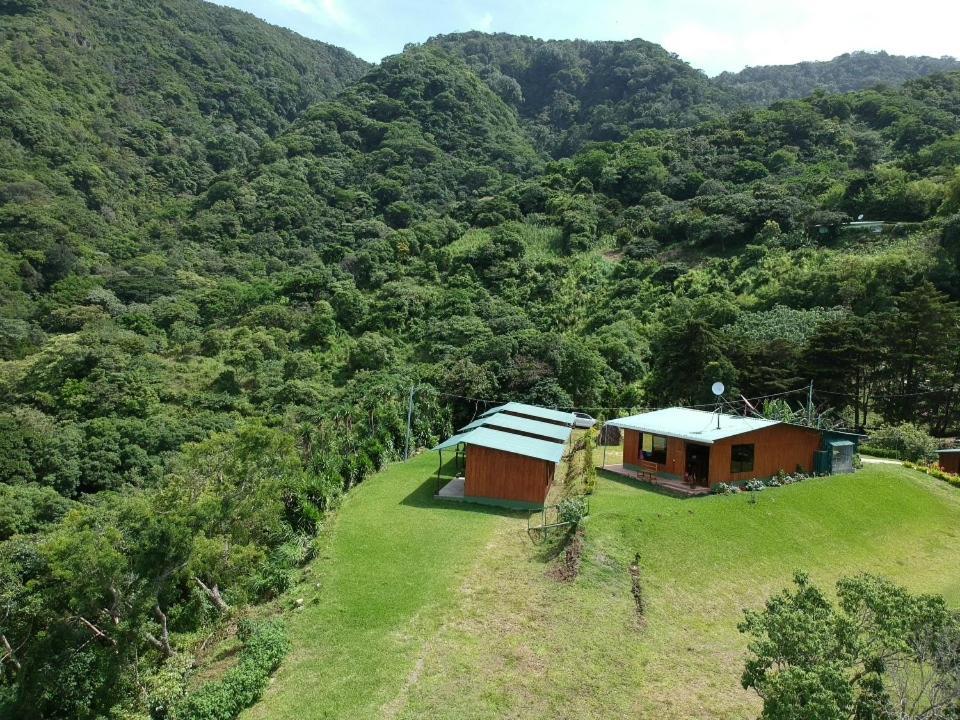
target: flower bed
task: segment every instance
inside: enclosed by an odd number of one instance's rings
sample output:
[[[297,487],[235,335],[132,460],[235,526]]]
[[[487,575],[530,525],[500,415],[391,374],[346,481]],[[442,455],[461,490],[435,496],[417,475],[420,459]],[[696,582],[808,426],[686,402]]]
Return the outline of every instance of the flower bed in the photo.
[[[750,492],[757,492],[769,488],[781,487],[821,476],[799,472],[789,474],[781,469],[777,474],[766,480],[756,478],[738,483],[719,483],[711,487],[712,494],[733,494],[745,491]]]
[[[903,465],[908,468],[917,470],[925,473],[929,475],[945,481],[955,487],[960,488],[960,476],[944,471],[935,464],[920,464],[908,461],[904,461]]]

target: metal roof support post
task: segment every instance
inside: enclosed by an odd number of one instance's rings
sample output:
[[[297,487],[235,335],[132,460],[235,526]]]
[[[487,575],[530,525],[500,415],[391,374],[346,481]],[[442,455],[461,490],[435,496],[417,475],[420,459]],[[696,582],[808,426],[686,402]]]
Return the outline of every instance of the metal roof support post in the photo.
[[[442,456],[442,449],[439,452],[439,463],[436,478],[437,490],[436,494],[439,494],[441,488],[441,484],[440,475],[443,463]]]
[[[603,442],[602,461],[601,469],[605,468],[606,462],[606,456],[607,446],[605,430],[606,424],[601,428],[601,433]],[[592,457],[591,460],[592,463]]]

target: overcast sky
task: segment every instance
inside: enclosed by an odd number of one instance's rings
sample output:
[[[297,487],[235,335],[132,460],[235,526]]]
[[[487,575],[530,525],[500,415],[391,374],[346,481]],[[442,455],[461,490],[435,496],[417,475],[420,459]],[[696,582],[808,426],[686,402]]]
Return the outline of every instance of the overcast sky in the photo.
[[[766,0],[430,0],[219,0],[302,34],[346,48],[372,62],[401,51],[406,43],[420,42],[435,34],[471,30],[500,31],[546,38],[625,39],[638,37],[658,43],[709,74],[756,65],[792,63],[804,60],[823,60],[851,50],[882,50],[903,55],[960,56],[960,0]]]

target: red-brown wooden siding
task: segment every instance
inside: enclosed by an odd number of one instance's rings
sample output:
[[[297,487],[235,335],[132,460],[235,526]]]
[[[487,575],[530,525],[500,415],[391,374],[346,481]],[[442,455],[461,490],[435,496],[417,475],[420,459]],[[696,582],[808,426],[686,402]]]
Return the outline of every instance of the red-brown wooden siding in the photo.
[[[781,424],[720,440],[710,446],[709,484],[713,485],[721,482],[738,482],[755,478],[767,478],[773,476],[781,469],[793,473],[799,465],[805,472],[812,472],[814,465],[814,456],[821,444],[820,432],[789,425]],[[684,476],[686,460],[685,441],[668,436],[666,462],[657,466],[659,472]],[[754,466],[752,471],[735,474],[731,472],[731,447],[740,444],[754,444]],[[624,464],[638,465],[640,461],[640,432],[627,429],[624,433]]]
[[[715,442],[711,447],[709,481],[711,485],[721,482],[736,482],[757,478],[769,478],[782,469],[789,473],[795,472],[798,466],[805,472],[813,472],[815,454],[821,445],[821,436],[819,432],[790,425],[781,424]],[[732,445],[754,444],[754,466],[752,471],[734,474],[730,467]]]
[[[556,464],[547,461],[474,445],[468,445],[466,453],[466,473],[465,496],[506,500],[538,504],[543,504],[554,476]]]
[[[938,457],[938,462],[940,469],[953,474],[960,474],[960,453],[941,453]]]
[[[623,440],[624,445],[623,454],[623,462],[626,464],[639,465],[640,459],[640,432],[633,430],[625,429]]]
[[[685,458],[684,451],[684,442],[677,438],[667,437],[666,460],[665,464],[657,464],[657,471],[682,476],[684,473]],[[641,454],[641,433],[634,430],[624,429],[624,455],[623,460],[624,464],[638,465],[642,459]]]

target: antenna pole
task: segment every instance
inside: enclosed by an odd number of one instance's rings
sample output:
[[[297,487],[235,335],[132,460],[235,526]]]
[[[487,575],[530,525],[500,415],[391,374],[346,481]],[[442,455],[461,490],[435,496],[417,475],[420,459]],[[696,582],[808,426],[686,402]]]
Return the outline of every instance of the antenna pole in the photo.
[[[405,438],[404,460],[409,460],[411,438],[412,420],[413,409],[416,386],[411,386],[409,395],[407,417],[407,422]]]
[[[814,383],[812,379],[809,386],[808,397],[808,425],[811,426],[813,425],[813,395]]]

